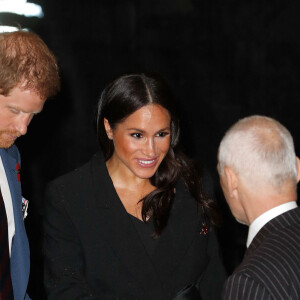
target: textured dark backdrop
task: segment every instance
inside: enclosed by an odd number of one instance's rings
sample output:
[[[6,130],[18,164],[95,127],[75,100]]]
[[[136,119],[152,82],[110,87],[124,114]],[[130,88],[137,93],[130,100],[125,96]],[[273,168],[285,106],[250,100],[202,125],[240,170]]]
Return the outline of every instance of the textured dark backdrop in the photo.
[[[8,14],[0,14],[0,21],[29,27],[40,35],[54,51],[59,61],[62,80],[62,89],[59,95],[47,102],[44,112],[33,120],[28,135],[17,142],[23,158],[22,167],[23,194],[30,200],[29,216],[26,222],[31,247],[32,267],[29,291],[34,299],[43,299],[42,270],[41,222],[43,215],[43,195],[45,186],[48,181],[84,163],[97,149],[94,125],[94,111],[100,92],[109,81],[126,72],[146,70],[159,71],[170,84],[181,112],[182,128],[182,142],[187,153],[210,169],[215,185],[215,192],[224,216],[224,222],[219,232],[224,262],[229,274],[241,260],[247,231],[245,227],[236,224],[229,212],[219,189],[215,167],[218,144],[226,129],[238,119],[251,114],[264,114],[278,119],[290,130],[295,139],[296,151],[300,148],[298,114],[300,90],[299,85],[299,48],[300,3],[296,1],[253,1],[233,0],[221,1],[177,0],[84,0],[55,0],[47,1],[34,1],[44,6],[45,19],[26,19]]]

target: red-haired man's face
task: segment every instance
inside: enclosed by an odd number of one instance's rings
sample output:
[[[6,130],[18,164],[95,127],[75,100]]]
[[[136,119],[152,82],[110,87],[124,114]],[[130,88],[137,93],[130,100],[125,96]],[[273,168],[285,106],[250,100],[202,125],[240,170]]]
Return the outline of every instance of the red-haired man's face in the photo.
[[[28,125],[29,125],[34,115],[42,111],[44,104],[45,100],[40,98],[37,94],[29,90],[25,90],[19,87],[14,87],[7,96],[1,95],[0,93],[0,148],[8,148],[12,146],[17,138],[22,135],[26,134]]]

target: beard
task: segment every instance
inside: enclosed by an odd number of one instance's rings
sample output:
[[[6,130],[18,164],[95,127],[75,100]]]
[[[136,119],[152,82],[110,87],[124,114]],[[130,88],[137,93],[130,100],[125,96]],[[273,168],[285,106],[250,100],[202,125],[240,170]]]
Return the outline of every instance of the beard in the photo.
[[[15,131],[0,131],[0,148],[8,149],[9,148],[12,146],[19,135],[20,134]],[[8,137],[10,136],[14,136],[15,138],[16,139],[10,138]]]

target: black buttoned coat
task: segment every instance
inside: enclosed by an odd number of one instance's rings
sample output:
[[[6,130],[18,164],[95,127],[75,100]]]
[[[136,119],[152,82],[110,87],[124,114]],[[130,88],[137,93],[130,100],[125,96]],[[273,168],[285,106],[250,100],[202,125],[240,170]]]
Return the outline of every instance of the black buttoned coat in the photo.
[[[200,291],[203,299],[219,299],[225,274],[219,255],[218,243],[214,232],[210,230],[206,235],[200,233],[203,227],[204,220],[199,216],[196,202],[190,195],[182,182],[177,185],[176,194],[167,225],[158,241],[153,257],[149,256],[130,217],[119,199],[107,170],[102,154],[99,152],[84,166],[51,182],[47,188],[46,197],[45,224],[44,228],[45,234],[45,286],[49,300],[70,299],[124,299],[161,300],[172,299],[181,289],[190,284],[195,284]]]

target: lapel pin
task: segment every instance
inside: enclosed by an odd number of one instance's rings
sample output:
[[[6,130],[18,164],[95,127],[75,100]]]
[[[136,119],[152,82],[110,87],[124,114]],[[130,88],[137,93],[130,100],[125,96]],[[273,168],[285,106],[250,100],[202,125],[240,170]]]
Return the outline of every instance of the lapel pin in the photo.
[[[29,201],[23,197],[22,198],[22,206],[23,220],[27,217],[28,213],[28,207]]]
[[[16,172],[18,181],[20,182],[20,178],[21,180],[20,175],[21,170],[19,162],[16,164]]]
[[[203,221],[202,224],[202,228],[200,232],[200,234],[206,235],[208,232],[208,230],[206,225]]]

